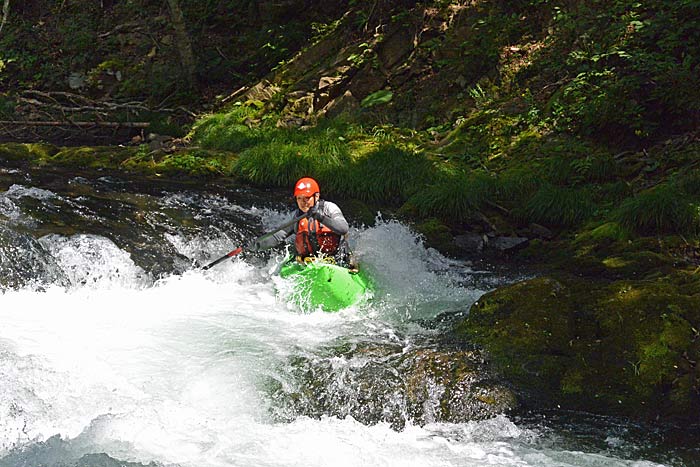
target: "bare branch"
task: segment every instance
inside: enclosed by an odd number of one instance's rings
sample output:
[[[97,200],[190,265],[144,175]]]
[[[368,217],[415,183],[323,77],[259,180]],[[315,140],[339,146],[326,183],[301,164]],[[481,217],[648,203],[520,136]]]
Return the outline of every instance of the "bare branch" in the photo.
[[[9,16],[10,8],[10,0],[4,0],[2,11],[2,19],[0,23],[0,32],[2,32],[2,30],[6,23]]]
[[[148,122],[114,122],[94,121],[90,122],[86,121],[0,121],[0,125],[17,126],[75,126],[83,128],[97,127],[118,128],[148,128],[151,124]]]

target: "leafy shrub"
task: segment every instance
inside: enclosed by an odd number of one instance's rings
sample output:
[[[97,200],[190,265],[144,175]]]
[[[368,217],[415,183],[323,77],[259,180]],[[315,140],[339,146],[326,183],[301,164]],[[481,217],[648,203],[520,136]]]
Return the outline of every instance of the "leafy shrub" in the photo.
[[[575,9],[559,8],[554,17],[555,32],[551,38],[552,47],[543,55],[545,62],[533,67],[570,77],[549,102],[549,107],[559,129],[565,130],[620,144],[634,145],[691,129],[700,114],[700,77],[697,72],[700,61],[700,20],[693,10],[695,2],[680,2],[672,0],[662,0],[650,3],[618,1],[610,2],[577,3]],[[561,55],[568,53],[567,60],[561,60]]]

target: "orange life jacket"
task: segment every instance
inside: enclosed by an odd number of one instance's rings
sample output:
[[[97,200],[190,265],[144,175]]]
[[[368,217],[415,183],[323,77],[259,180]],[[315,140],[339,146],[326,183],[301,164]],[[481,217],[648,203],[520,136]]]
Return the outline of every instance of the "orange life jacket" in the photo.
[[[314,219],[303,218],[298,222],[296,231],[295,244],[297,254],[303,257],[313,256],[320,252],[329,255],[333,255],[338,251],[341,237],[329,228]]]

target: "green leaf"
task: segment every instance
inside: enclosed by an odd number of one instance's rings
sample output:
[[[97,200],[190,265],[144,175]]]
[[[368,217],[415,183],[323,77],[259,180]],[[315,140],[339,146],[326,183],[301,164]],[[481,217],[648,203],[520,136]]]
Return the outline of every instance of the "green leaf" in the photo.
[[[393,92],[389,90],[379,90],[369,95],[362,100],[361,105],[364,109],[365,108],[371,107],[376,105],[385,104],[391,101],[393,97]]]

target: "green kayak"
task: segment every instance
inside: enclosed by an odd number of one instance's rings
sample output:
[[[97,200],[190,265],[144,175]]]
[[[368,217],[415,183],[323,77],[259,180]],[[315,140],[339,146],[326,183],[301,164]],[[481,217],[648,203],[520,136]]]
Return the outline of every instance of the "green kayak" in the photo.
[[[292,258],[283,263],[279,273],[280,277],[289,279],[294,281],[293,291],[291,300],[298,306],[307,311],[312,311],[320,307],[326,312],[334,312],[357,304],[368,297],[371,292],[369,280],[364,272],[351,273],[348,268],[320,261],[316,261],[305,263],[299,263]]]

